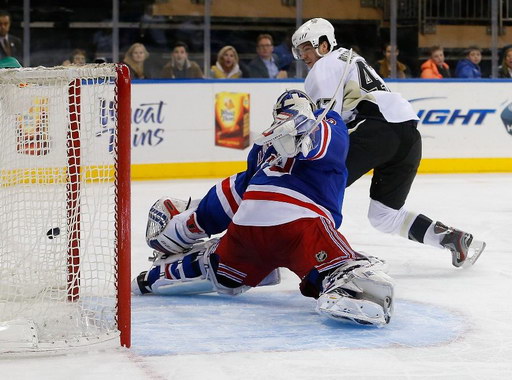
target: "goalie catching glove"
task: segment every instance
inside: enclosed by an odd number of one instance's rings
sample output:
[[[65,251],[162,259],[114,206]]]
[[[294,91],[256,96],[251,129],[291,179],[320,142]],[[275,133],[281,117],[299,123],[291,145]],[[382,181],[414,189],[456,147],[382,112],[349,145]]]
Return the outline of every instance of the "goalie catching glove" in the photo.
[[[162,253],[169,255],[181,254],[187,251],[196,243],[208,236],[198,224],[196,218],[195,210],[190,199],[186,201],[170,198],[161,198],[152,205],[149,212],[146,233],[146,240],[148,245],[152,248]]]
[[[313,111],[316,108],[307,95],[301,91],[297,90],[290,90],[281,95],[274,108],[274,121],[271,127],[264,131],[261,137],[254,142],[259,145],[270,144],[274,147],[279,156],[283,158],[289,158],[297,156],[300,152],[305,157],[315,147],[315,143],[309,134],[314,130],[316,121]]]

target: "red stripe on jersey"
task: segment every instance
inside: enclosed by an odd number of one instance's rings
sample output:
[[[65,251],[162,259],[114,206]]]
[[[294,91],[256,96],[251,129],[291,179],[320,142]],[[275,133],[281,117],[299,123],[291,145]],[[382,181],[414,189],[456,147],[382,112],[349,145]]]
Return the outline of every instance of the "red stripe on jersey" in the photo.
[[[224,179],[221,184],[222,190],[222,191],[233,213],[234,214],[237,210],[239,205],[238,204],[233,195],[231,191],[230,181],[230,177]]]
[[[305,202],[300,200],[284,194],[271,192],[261,191],[246,191],[244,195],[244,200],[257,200],[274,201],[293,204],[302,207],[306,208],[330,220],[330,216],[329,216],[320,208],[313,204]]]
[[[165,264],[164,267],[165,274],[165,278],[170,279],[175,279],[172,274],[170,270],[170,268],[171,264]]]
[[[320,148],[317,154],[309,159],[309,160],[313,160],[321,158],[325,153],[327,149],[329,136],[330,136],[330,131],[325,121],[322,121],[323,132],[322,135],[322,139],[321,143]]]

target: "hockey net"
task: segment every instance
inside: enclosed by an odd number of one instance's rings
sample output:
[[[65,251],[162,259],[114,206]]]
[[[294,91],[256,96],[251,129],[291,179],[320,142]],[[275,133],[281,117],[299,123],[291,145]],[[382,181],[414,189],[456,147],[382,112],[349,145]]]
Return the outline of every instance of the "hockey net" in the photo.
[[[0,69],[0,352],[46,351],[93,344],[116,338],[125,346],[130,346],[130,211],[129,207],[130,195],[130,82],[127,68],[121,65],[106,64],[75,67]]]

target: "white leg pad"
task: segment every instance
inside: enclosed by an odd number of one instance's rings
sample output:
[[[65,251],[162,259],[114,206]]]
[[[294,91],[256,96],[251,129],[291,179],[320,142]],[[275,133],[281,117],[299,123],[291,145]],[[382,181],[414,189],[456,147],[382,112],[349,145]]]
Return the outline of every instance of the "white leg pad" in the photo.
[[[393,280],[381,270],[381,265],[364,260],[348,261],[324,280],[324,291],[317,301],[317,312],[330,318],[350,321],[360,324],[369,324],[381,327],[389,323],[393,312],[393,305],[394,287]]]
[[[249,290],[251,287],[243,285],[236,288],[228,288],[218,283],[210,261],[210,257],[218,245],[219,239],[211,239],[205,243],[197,245],[189,252],[185,255],[167,257],[166,259],[160,259],[154,263],[160,266],[161,270],[160,278],[151,285],[151,292],[155,294],[164,295],[186,295],[216,292],[220,294],[237,295]],[[185,257],[193,254],[197,254],[198,265],[201,271],[201,275],[193,278],[186,277],[182,264]],[[180,279],[172,279],[166,278],[165,271],[168,266],[176,263]]]

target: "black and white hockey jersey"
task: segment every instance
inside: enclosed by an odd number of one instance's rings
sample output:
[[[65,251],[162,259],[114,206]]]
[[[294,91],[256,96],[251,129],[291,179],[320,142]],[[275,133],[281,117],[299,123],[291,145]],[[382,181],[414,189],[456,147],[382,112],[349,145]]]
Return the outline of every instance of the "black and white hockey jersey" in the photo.
[[[414,110],[408,101],[403,98],[399,93],[391,92],[382,79],[366,62],[362,57],[354,53],[350,63],[348,75],[337,94],[333,110],[341,114],[344,122],[348,124],[358,116],[365,118],[380,118],[392,123],[398,123],[411,120],[419,120]],[[305,91],[320,108],[325,107],[335,92],[347,64],[349,50],[342,48],[333,51],[317,61],[308,74],[305,81]]]

